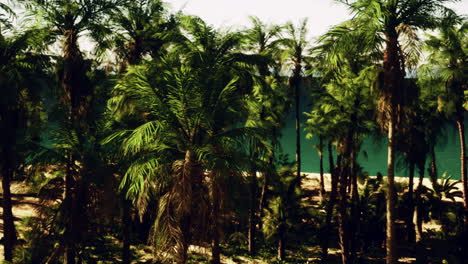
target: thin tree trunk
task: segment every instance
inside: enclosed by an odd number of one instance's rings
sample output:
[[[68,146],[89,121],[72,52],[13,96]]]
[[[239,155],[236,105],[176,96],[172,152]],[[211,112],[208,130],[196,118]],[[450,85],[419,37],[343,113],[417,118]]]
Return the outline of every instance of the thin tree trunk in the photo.
[[[354,147],[351,153],[350,179],[351,181],[351,201],[352,201],[350,218],[351,218],[349,231],[350,245],[350,263],[353,263],[356,258],[356,252],[358,247],[357,242],[356,235],[358,230],[359,224],[359,209],[358,207],[359,199],[356,168],[356,153]]]
[[[421,202],[421,193],[423,186],[423,182],[425,171],[425,165],[419,167],[419,181],[418,185],[416,189],[416,200],[415,204],[416,204],[414,212],[415,235],[416,247],[415,245],[416,255],[416,263],[420,263],[422,264],[426,263],[425,251],[422,243],[423,231],[422,225],[423,225],[422,213]]]
[[[130,264],[131,260],[131,255],[130,246],[131,244],[130,239],[130,235],[131,231],[130,228],[131,224],[130,209],[130,201],[128,201],[124,196],[122,200],[123,202],[122,218],[123,228],[123,238],[122,259],[122,264]]]
[[[342,261],[343,264],[353,263],[354,259],[353,260],[354,254],[352,253],[353,241],[353,231],[351,222],[348,215],[347,208],[347,191],[348,183],[350,183],[354,180],[352,179],[353,161],[353,131],[354,130],[350,129],[347,134],[345,141],[343,156],[343,163],[340,170],[339,191],[338,217],[339,223],[339,232],[340,242]]]
[[[14,223],[14,217],[12,211],[12,198],[10,188],[10,182],[13,177],[14,169],[10,168],[8,160],[12,157],[6,156],[4,162],[6,163],[3,167],[2,183],[3,193],[3,225],[4,239],[3,243],[4,247],[4,257],[6,261],[11,262],[13,261],[13,252],[17,237],[16,236],[16,231]]]
[[[285,258],[285,251],[286,243],[285,232],[284,228],[282,224],[279,225],[281,225],[278,232],[278,243],[277,256],[279,260],[284,260]]]
[[[212,205],[212,218],[213,223],[212,232],[212,255],[211,264],[220,264],[220,228],[219,224],[220,212],[220,201],[221,197],[216,172],[212,172],[213,177],[212,178],[212,200],[213,198]]]
[[[340,245],[342,261],[343,264],[347,264],[350,263],[349,254],[349,244],[350,240],[349,240],[347,212],[346,203],[346,183],[347,173],[345,168],[341,168],[340,177],[339,192],[338,215],[338,222]]]
[[[350,130],[346,138],[344,147],[343,158],[343,163],[340,169],[339,182],[338,190],[339,195],[338,212],[338,222],[340,245],[341,251],[342,263],[345,264],[352,263],[352,257],[350,253],[351,244],[350,223],[348,216],[347,207],[347,190],[349,179],[351,175],[351,169],[352,157],[351,153],[352,145],[352,131]]]
[[[407,229],[408,242],[411,243],[415,241],[415,227],[413,223],[414,212],[415,208],[414,203],[414,177],[415,163],[411,161],[410,162],[409,167],[409,171],[408,202],[408,217],[406,221]]]
[[[68,215],[68,220],[66,224],[66,228],[64,234],[65,238],[64,242],[65,244],[65,258],[66,264],[75,264],[75,245],[74,214],[74,205],[75,201],[74,188],[75,183],[73,177],[73,165],[72,155],[69,151],[67,154],[67,160],[65,178],[65,207],[67,211]]]
[[[249,218],[248,241],[248,250],[249,254],[255,254],[256,249],[255,244],[256,224],[257,194],[257,188],[258,182],[257,184],[256,168],[257,167],[253,166],[251,174],[250,195],[250,205]]]
[[[386,232],[387,236],[386,241],[386,250],[387,254],[386,263],[389,264],[393,264],[397,263],[396,247],[395,240],[395,215],[394,215],[396,195],[395,194],[394,169],[394,130],[393,113],[391,115],[388,126],[388,171],[387,175],[388,185],[387,193],[386,214],[387,221],[386,228]]]
[[[321,202],[323,202],[325,193],[326,193],[324,179],[324,175],[323,156],[323,139],[321,136],[319,139],[319,149],[318,154],[319,152],[320,173],[320,198]]]
[[[334,206],[336,202],[338,180],[336,176],[336,172],[333,159],[332,145],[330,141],[328,144],[329,162],[330,171],[331,179],[331,192],[329,201],[326,207],[326,215],[325,226],[322,235],[321,239],[322,243],[321,262],[324,263],[328,263],[328,252],[330,232]]]
[[[463,118],[464,118],[463,114],[458,114],[458,118],[457,123],[459,135],[460,143],[460,148],[461,170],[461,174],[463,194],[464,215],[464,219],[465,231],[468,232],[468,181],[466,169],[466,158],[465,149],[464,126],[464,122]]]
[[[299,106],[300,102],[299,91],[299,86],[298,84],[296,88],[295,103],[295,117],[296,127],[295,125],[296,131],[296,161],[297,165],[296,176],[300,178],[301,168],[301,155],[300,134],[300,115],[299,111],[300,107]]]
[[[273,163],[274,159],[272,155],[271,157],[270,155],[268,163],[270,165],[268,166],[269,170],[264,173],[263,172],[264,177],[264,181],[262,186],[261,193],[259,201],[259,212],[260,216],[259,223],[259,230],[263,231],[263,225],[264,209],[266,205],[267,199],[268,186],[270,177],[271,170],[275,168],[273,168]]]
[[[419,170],[419,181],[418,185],[416,189],[416,196],[417,200],[416,202],[414,218],[415,228],[415,241],[419,243],[422,239],[422,220],[420,200],[422,198],[420,197],[423,184],[422,184],[424,177],[424,167],[420,169]]]
[[[434,187],[437,186],[438,182],[437,183],[438,175],[436,163],[436,160],[435,147],[433,144],[431,147],[431,171],[430,178],[431,176],[431,181]]]
[[[295,119],[296,127],[295,125],[296,131],[296,166],[297,164],[296,171],[296,176],[300,178],[301,168],[301,156],[300,133],[300,94],[301,72],[301,61],[298,61],[295,66],[293,74],[292,83],[294,87],[295,107]]]

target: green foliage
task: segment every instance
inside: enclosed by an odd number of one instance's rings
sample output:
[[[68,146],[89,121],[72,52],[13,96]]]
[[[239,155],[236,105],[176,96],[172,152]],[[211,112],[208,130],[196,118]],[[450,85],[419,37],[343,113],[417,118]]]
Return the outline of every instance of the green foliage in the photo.
[[[468,41],[466,34],[468,28],[466,18],[458,16],[449,12],[440,22],[438,29],[440,35],[427,35],[428,39],[425,43],[425,48],[429,53],[428,62],[421,67],[420,76],[420,82],[424,85],[433,93],[439,96],[437,101],[438,103],[437,107],[438,111],[445,113],[446,116],[451,117],[463,110],[463,106],[466,102],[464,92],[466,89],[466,57],[467,51],[466,44]]]
[[[294,171],[294,167],[283,167],[277,173],[271,187],[271,198],[269,201],[265,212],[264,227],[263,231],[267,239],[277,239],[280,231],[290,237],[303,228],[303,220],[308,218],[308,211],[303,207],[302,200],[304,196],[300,187],[300,178],[296,177]]]
[[[254,261],[255,256],[248,256],[245,243],[249,209],[246,171],[250,175],[259,172],[266,189],[267,205],[260,214],[265,238],[270,242],[286,235],[288,251],[293,253],[287,262],[304,262],[317,251],[303,253],[315,242],[315,235],[324,219],[323,211],[309,208],[309,202],[292,165],[281,156],[280,137],[292,105],[290,87],[298,95],[301,86],[313,100],[306,123],[308,135],[335,144],[339,155],[351,152],[358,155],[363,137],[376,132],[377,100],[381,95],[384,43],[395,30],[397,35],[398,63],[402,73],[413,73],[423,55],[422,44],[417,30],[438,27],[437,35],[428,35],[424,46],[429,54],[427,64],[415,71],[418,78],[405,80],[395,93],[400,96],[404,121],[399,122],[396,149],[402,153],[403,165],[414,164],[424,173],[426,154],[443,136],[440,126],[444,119],[441,113],[450,118],[466,109],[466,19],[455,15],[443,6],[445,0],[397,1],[369,0],[345,1],[355,17],[329,29],[312,49],[307,39],[308,20],[301,20],[299,24],[269,25],[252,16],[252,27],[240,32],[216,29],[197,17],[169,13],[165,3],[158,0],[29,0],[21,2],[36,19],[34,27],[19,30],[13,27],[16,18],[10,1],[0,3],[0,114],[2,169],[13,167],[17,176],[27,180],[38,197],[38,209],[34,216],[21,222],[21,235],[26,241],[16,248],[16,263],[63,263],[69,222],[79,212],[77,233],[73,243],[79,261],[86,263],[118,263],[125,226],[130,228],[130,243],[140,243],[148,236],[154,262],[180,261],[190,244],[207,245],[215,231],[220,233],[223,253],[240,262],[240,255]],[[360,185],[358,199],[346,204],[348,210],[358,208],[357,249],[365,254],[380,248],[385,236],[385,192],[387,184],[371,178],[354,162]],[[461,195],[458,184],[444,174],[442,181],[431,189],[423,187],[415,198],[426,222],[436,219],[442,226],[442,233],[428,233],[426,238],[450,241],[461,233],[462,210],[455,202]],[[273,243],[259,243],[259,257],[273,263],[287,263],[274,260],[276,254]],[[85,36],[94,40],[93,56],[87,57],[79,47]],[[132,202],[130,213],[133,224],[120,219],[124,197]],[[209,261],[205,255],[193,254],[187,262],[202,263]],[[403,215],[408,196],[397,201],[397,215]],[[52,55],[56,50],[50,46],[61,41],[60,56]],[[144,258],[145,252],[139,244],[135,258]],[[395,192],[400,193],[408,186],[396,184]],[[219,202],[219,214],[214,216],[215,202]],[[71,192],[64,198],[65,187],[72,188]],[[449,253],[443,261],[455,261]],[[219,230],[213,230],[212,223],[219,223]],[[351,157],[342,157],[343,163],[349,163]],[[292,69],[289,80],[283,75]],[[149,234],[143,225],[152,226]]]

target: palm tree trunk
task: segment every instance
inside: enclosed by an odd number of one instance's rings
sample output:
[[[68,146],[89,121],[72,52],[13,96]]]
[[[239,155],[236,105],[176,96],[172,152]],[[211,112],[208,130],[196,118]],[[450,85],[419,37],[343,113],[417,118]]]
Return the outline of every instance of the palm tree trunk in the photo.
[[[340,244],[342,261],[343,264],[347,264],[350,263],[349,254],[349,243],[350,241],[348,236],[349,234],[348,225],[348,221],[346,203],[346,180],[347,174],[346,169],[342,168],[341,169],[340,177],[339,192],[338,215],[338,222]]]
[[[11,168],[9,160],[12,156],[4,155],[4,162],[2,172],[3,204],[3,227],[4,239],[3,243],[4,247],[4,257],[6,261],[11,262],[13,261],[13,252],[15,244],[17,239],[16,235],[16,231],[14,223],[14,217],[12,211],[12,198],[10,188],[11,179],[13,178],[14,169]]]
[[[212,255],[211,264],[220,264],[220,228],[219,224],[220,210],[220,201],[221,197],[216,172],[212,172],[212,185],[211,183],[212,189],[212,218],[213,223],[212,230]]]
[[[65,256],[66,264],[75,264],[75,239],[74,214],[74,205],[75,201],[74,188],[75,183],[73,177],[73,162],[71,153],[69,152],[67,155],[67,159],[65,177],[65,195],[64,200],[65,206],[68,216],[68,220],[66,224],[66,228],[64,234],[65,237],[64,242],[66,244],[65,249]]]
[[[320,198],[323,203],[325,192],[326,192],[325,188],[324,179],[324,175],[323,156],[323,139],[321,136],[319,139],[319,154],[320,172]]]
[[[273,168],[273,163],[274,159],[273,155],[269,157],[268,165],[269,170],[267,172],[263,173],[264,177],[264,181],[262,186],[261,193],[259,201],[259,212],[260,216],[259,223],[259,231],[263,230],[263,220],[264,214],[263,209],[265,208],[267,200],[268,184],[269,184],[270,172]]]
[[[257,194],[257,188],[258,182],[257,184],[256,168],[254,165],[251,172],[250,193],[250,207],[249,218],[248,241],[248,250],[249,254],[255,254],[255,249],[256,251],[255,244],[256,224]]]
[[[340,245],[341,251],[342,263],[345,264],[352,263],[352,257],[350,253],[351,240],[350,233],[350,227],[347,209],[347,191],[348,183],[350,175],[351,153],[351,131],[349,131],[346,140],[344,148],[345,148],[343,155],[343,163],[340,168],[338,192],[339,193],[338,214],[338,222]]]
[[[329,201],[326,207],[326,215],[325,226],[322,235],[321,239],[322,243],[321,261],[323,263],[328,263],[328,252],[330,232],[334,206],[336,202],[337,191],[338,181],[334,164],[333,158],[332,145],[330,141],[328,144],[329,161],[331,180],[331,192]]]
[[[395,129],[398,111],[401,99],[401,86],[404,76],[404,72],[400,55],[400,50],[398,40],[398,34],[396,30],[397,21],[388,21],[388,25],[386,35],[386,47],[384,52],[383,65],[383,86],[382,90],[381,105],[384,122],[388,125],[388,170],[387,177],[388,181],[386,209],[386,216],[387,220],[386,227],[386,250],[387,254],[386,263],[391,264],[397,263],[397,256],[395,240],[395,217],[394,213],[396,197],[394,179],[394,139]]]
[[[130,235],[131,231],[130,228],[131,224],[130,209],[131,204],[124,196],[122,200],[123,202],[122,218],[123,230],[123,238],[122,259],[122,264],[130,264],[131,260],[131,255],[130,246],[131,244],[130,239]]]
[[[437,183],[438,176],[436,162],[435,146],[433,144],[431,147],[431,171],[430,178],[431,176],[431,181],[434,187],[437,186],[438,182]]]
[[[263,181],[262,190],[260,194],[260,197],[258,205],[258,211],[260,214],[260,218],[258,222],[258,228],[261,232],[263,229],[263,218],[265,214],[262,209],[265,208],[267,199],[268,186],[270,178],[270,172],[268,171],[263,173],[264,177]],[[270,158],[269,162],[268,160],[269,166],[267,167],[272,168],[273,164],[273,157],[270,157]]]
[[[177,259],[177,264],[186,264],[188,257],[188,250],[191,243],[192,237],[191,228],[192,224],[193,202],[194,197],[193,193],[193,189],[199,187],[198,178],[197,180],[198,175],[194,175],[198,172],[195,169],[195,153],[191,150],[187,150],[185,154],[184,165],[183,163],[182,179],[177,183],[181,185],[181,201],[184,203],[181,207],[181,216],[179,224],[181,232],[180,243],[177,243],[181,246],[177,250],[178,254]]]
[[[356,153],[353,146],[353,150],[351,152],[350,181],[351,179],[351,201],[352,201],[350,218],[351,218],[349,231],[350,243],[350,263],[353,263],[356,257],[356,252],[358,247],[357,242],[356,235],[358,230],[359,216],[359,209],[358,207],[359,199],[356,168]]]
[[[177,256],[177,260],[176,263],[179,264],[184,264],[187,262],[188,258],[188,250],[190,245],[191,237],[190,226],[191,228],[191,217],[190,215],[187,215],[183,216],[180,222],[180,224],[182,235],[182,241],[180,250],[178,250],[179,254],[179,256]]]
[[[419,181],[418,185],[416,189],[416,205],[414,211],[415,236],[416,246],[415,245],[416,255],[416,263],[426,263],[426,256],[424,247],[422,243],[423,233],[423,221],[422,217],[421,198],[421,193],[423,186],[423,182],[425,171],[425,165],[419,167]]]
[[[295,125],[296,133],[296,166],[297,164],[296,171],[296,176],[300,178],[301,168],[301,156],[300,133],[300,94],[301,72],[301,63],[300,61],[296,63],[293,74],[292,83],[294,87],[295,105],[295,121],[296,127]]]
[[[415,241],[415,227],[413,223],[414,212],[415,208],[414,203],[414,177],[415,163],[411,161],[410,162],[409,166],[409,170],[408,201],[408,217],[406,221],[407,229],[408,242],[411,243]]]
[[[86,117],[90,100],[89,97],[92,93],[92,89],[87,76],[83,57],[78,45],[78,32],[71,28],[64,31],[63,55],[64,65],[63,72],[61,78],[61,83],[64,90],[64,101],[68,109],[68,114],[67,118],[79,136],[88,134],[88,126],[86,123]],[[72,171],[72,167],[75,163],[72,153],[67,153],[67,159],[65,181],[65,207],[68,211],[69,217],[66,224],[66,229],[64,234],[65,252],[65,259],[67,264],[75,264],[77,255],[76,248],[77,240],[81,231],[77,226],[82,224],[80,218],[80,205],[77,196],[82,195],[77,188],[80,184],[80,190],[84,190],[87,188],[81,188],[81,171],[74,175],[76,179],[73,178]],[[65,14],[67,21],[73,24],[72,20],[73,16],[70,14]]]
[[[395,238],[395,217],[394,213],[396,196],[395,193],[394,170],[394,129],[393,114],[390,118],[388,126],[388,171],[387,175],[388,185],[387,193],[386,214],[387,221],[386,228],[386,232],[387,236],[386,241],[386,250],[387,254],[386,263],[389,264],[396,264],[397,260]]]
[[[353,131],[354,130],[350,129],[347,134],[345,141],[343,156],[343,163],[341,167],[340,173],[339,186],[339,197],[338,212],[340,245],[341,249],[342,262],[343,264],[354,263],[354,258],[353,260],[354,255],[352,251],[353,243],[353,230],[351,222],[348,215],[347,208],[347,201],[348,197],[347,192],[348,183],[352,183],[353,171],[353,143]]]
[[[299,106],[300,102],[299,91],[299,87],[298,85],[296,89],[295,102],[295,119],[296,127],[295,125],[296,133],[296,165],[297,163],[296,176],[300,178],[301,168],[301,155],[300,134],[300,119]]]
[[[279,260],[284,260],[285,258],[285,257],[286,237],[284,236],[286,236],[283,224],[280,224],[280,226],[278,230],[278,243],[277,256]]]
[[[423,167],[419,169],[419,181],[418,185],[416,189],[416,204],[414,213],[415,231],[415,241],[419,243],[422,239],[422,217],[421,212],[420,197],[423,184],[422,184],[424,177],[424,167]]]
[[[463,194],[464,215],[464,219],[465,231],[468,232],[468,181],[466,169],[466,158],[465,149],[464,126],[464,118],[463,113],[459,114],[458,113],[457,123],[460,141],[460,148],[461,170],[461,174]]]
[[[4,259],[9,262],[13,262],[14,248],[17,241],[17,236],[12,208],[11,182],[17,167],[16,132],[19,125],[19,117],[17,105],[16,101],[11,103],[8,107],[7,105],[5,111],[0,112],[0,118],[4,128],[2,136],[2,158],[0,162],[2,176],[3,202],[2,200],[3,214],[3,233],[4,237],[3,241],[4,251]],[[1,106],[3,111],[5,106]]]

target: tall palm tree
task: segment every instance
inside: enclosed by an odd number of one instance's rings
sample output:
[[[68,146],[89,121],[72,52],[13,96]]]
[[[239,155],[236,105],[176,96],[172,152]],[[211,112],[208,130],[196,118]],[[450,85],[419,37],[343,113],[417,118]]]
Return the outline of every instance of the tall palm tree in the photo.
[[[358,214],[356,205],[359,198],[357,191],[357,159],[363,135],[369,134],[372,128],[369,124],[373,118],[373,105],[370,87],[373,79],[380,68],[375,65],[376,58],[381,53],[375,48],[368,48],[361,44],[371,41],[379,41],[366,39],[366,33],[355,27],[352,22],[345,22],[334,27],[321,37],[318,46],[313,50],[320,64],[314,67],[325,88],[317,93],[317,104],[309,114],[310,118],[307,122],[314,132],[330,141],[337,141],[337,149],[342,158],[342,162],[333,180],[339,181],[338,188],[339,208],[339,229],[343,263],[352,262],[355,252],[354,233],[357,229],[357,219]],[[346,183],[350,183],[350,197],[352,201],[351,213],[349,222],[346,207],[347,202]],[[334,200],[330,199],[330,209],[327,213],[326,232],[329,228],[329,214],[333,207]],[[327,253],[327,238],[323,244],[323,261],[326,261]],[[334,133],[319,131],[323,129],[334,131]]]
[[[191,241],[192,225],[196,218],[203,216],[203,212],[195,209],[202,209],[206,212],[206,207],[201,208],[199,193],[202,182],[202,170],[197,159],[196,147],[200,121],[194,116],[188,116],[195,107],[194,101],[191,110],[187,104],[186,91],[193,97],[198,91],[197,86],[192,85],[194,80],[189,69],[180,69],[176,72],[172,67],[167,66],[171,71],[162,79],[168,81],[175,80],[176,84],[159,85],[154,88],[148,80],[152,75],[141,68],[130,68],[123,78],[113,90],[113,96],[109,102],[109,108],[115,119],[133,115],[140,116],[140,110],[147,113],[148,118],[142,118],[142,124],[133,129],[121,131],[117,134],[111,136],[108,140],[121,138],[123,152],[131,162],[121,184],[122,187],[128,185],[127,192],[127,197],[132,198],[140,211],[146,210],[152,188],[161,195],[156,224],[153,229],[154,236],[151,241],[161,250],[169,251],[174,247],[174,253],[178,263],[185,263],[187,259],[187,251]],[[128,107],[128,104],[138,105],[137,111]]]
[[[274,59],[279,53],[278,44],[278,39],[281,28],[275,25],[268,25],[264,23],[257,17],[249,17],[252,24],[251,28],[245,30],[246,48],[248,52],[253,52],[257,56],[258,62],[257,67],[259,75],[252,89],[252,95],[248,97],[249,115],[247,123],[251,122],[254,127],[269,128],[270,131],[275,131],[275,126],[279,128],[282,122],[274,123],[275,121],[279,121],[275,116],[279,112],[271,112],[276,110],[272,104],[272,97],[279,92],[271,78],[266,76],[271,76],[270,65],[275,62]],[[258,186],[257,175],[258,166],[253,166],[251,173],[251,189],[248,239],[249,243],[248,250],[250,254],[255,254],[256,215],[258,208],[261,216],[262,214],[261,206],[265,197],[264,193],[267,189],[268,177],[269,171],[263,171],[264,179],[262,190],[263,196],[258,196],[257,193]],[[258,155],[259,151],[256,147],[252,146],[251,153],[255,153],[254,163],[257,158],[263,158]],[[268,158],[271,167],[274,158]],[[276,137],[271,139],[272,142],[277,141]],[[260,197],[259,206],[257,206],[258,197]],[[267,136],[277,136],[273,133]],[[275,97],[276,100],[280,99]]]
[[[121,5],[125,1],[121,0],[88,0],[80,1],[76,0],[72,1],[58,0],[28,0],[28,8],[35,15],[41,16],[41,18],[49,29],[47,41],[51,42],[59,40],[62,42],[60,51],[63,59],[63,65],[60,74],[61,85],[64,92],[64,102],[67,107],[69,117],[73,120],[83,122],[86,117],[86,110],[90,103],[90,96],[92,93],[92,89],[86,76],[87,68],[87,64],[84,59],[83,54],[79,46],[79,41],[82,36],[86,34],[98,43],[102,42],[107,34],[111,33],[107,24],[103,23],[110,14],[112,10]]]
[[[92,128],[89,122],[89,111],[93,98],[93,86],[87,75],[89,64],[84,58],[79,46],[79,40],[86,32],[99,43],[110,31],[104,22],[111,11],[122,4],[124,0],[86,0],[82,1],[76,0],[71,1],[65,0],[27,0],[28,9],[35,15],[40,16],[45,25],[49,29],[47,41],[50,43],[58,40],[62,40],[61,53],[62,64],[58,73],[67,117],[71,125],[70,129],[76,130],[78,135],[89,135]],[[77,191],[87,189],[82,187],[82,170],[76,173],[71,169],[74,165],[76,160],[80,156],[75,153],[68,153],[68,164],[65,176],[65,205],[69,214],[69,219],[62,243],[66,253],[66,264],[74,264],[77,256],[76,241],[79,236],[80,215],[76,198],[78,196]]]
[[[111,17],[112,28],[114,32],[113,36],[100,45],[102,49],[106,49],[113,48],[117,56],[118,68],[118,72],[124,73],[128,66],[140,64],[144,58],[150,56],[154,59],[158,59],[165,54],[167,45],[178,36],[178,22],[174,16],[169,16],[163,2],[158,0],[139,0],[135,1],[127,2],[120,8],[115,10]],[[122,213],[123,229],[123,263],[130,263],[130,253],[131,201],[124,198],[122,199],[123,207]],[[142,222],[140,226],[146,231],[152,225],[154,214],[151,218],[151,211],[146,216],[142,217]],[[126,191],[122,189],[122,194]]]
[[[309,43],[307,40],[307,19],[303,19],[297,26],[289,22],[285,27],[285,37],[280,41],[286,49],[289,58],[292,64],[292,72],[288,80],[288,84],[294,97],[294,106],[296,128],[296,161],[297,165],[296,172],[297,177],[300,177],[301,167],[301,156],[300,133],[301,129],[300,112],[300,100],[301,96],[300,91],[303,84],[303,67],[307,62],[308,58],[305,54],[309,48]]]
[[[384,53],[382,58],[383,64],[382,73],[380,77],[381,92],[379,112],[382,126],[386,131],[388,135],[388,166],[387,177],[388,181],[387,200],[387,241],[386,245],[387,251],[387,263],[397,263],[397,257],[395,241],[395,216],[394,211],[396,198],[394,180],[394,138],[399,117],[401,113],[402,98],[404,98],[404,92],[402,83],[405,75],[405,62],[409,61],[404,57],[409,53],[404,53],[401,37],[404,36],[411,38],[411,32],[418,28],[427,28],[435,25],[437,13],[445,10],[443,4],[448,1],[442,0],[423,0],[419,1],[405,0],[359,0],[355,1],[344,1],[355,15],[354,20],[361,26],[368,29],[369,35],[379,35],[385,39]]]
[[[45,57],[34,54],[31,50],[32,42],[34,35],[33,31],[27,31],[12,37],[5,37],[0,33],[0,88],[2,92],[0,111],[0,126],[4,134],[0,141],[0,146],[2,158],[1,166],[3,199],[3,209],[4,255],[6,261],[13,262],[13,249],[16,243],[16,233],[12,211],[12,200],[10,188],[10,184],[21,163],[24,158],[20,154],[21,145],[27,143],[29,137],[33,136],[31,126],[31,121],[32,114],[40,103],[38,97],[39,89],[43,87],[39,78],[45,78]]]
[[[178,263],[186,263],[188,246],[204,230],[211,230],[213,257],[212,263],[219,263],[220,250],[219,245],[219,224],[220,200],[218,188],[223,169],[219,165],[230,161],[222,161],[221,157],[227,150],[223,142],[236,142],[229,138],[243,136],[242,128],[231,129],[237,125],[244,111],[242,77],[248,75],[248,69],[244,69],[246,63],[238,63],[247,57],[235,51],[239,44],[240,36],[236,33],[219,33],[198,18],[188,17],[182,21],[187,36],[174,53],[162,59],[162,64],[153,61],[143,68],[131,67],[119,84],[114,89],[114,96],[109,102],[109,107],[117,117],[122,113],[143,115],[142,124],[134,129],[116,134],[125,138],[123,142],[124,153],[134,160],[128,169],[122,185],[129,183],[128,196],[135,197],[144,206],[148,198],[146,189],[151,187],[155,181],[165,186],[156,189],[161,196],[156,224],[153,228],[152,241],[160,248],[170,252],[175,256]],[[211,191],[212,212],[209,212],[206,196],[207,189]],[[211,185],[207,187],[204,171],[209,169]],[[206,227],[209,213],[213,221],[211,229]],[[137,107],[127,107],[131,104]]]
[[[447,102],[445,109],[449,116],[453,116],[456,121],[459,135],[460,144],[461,176],[463,188],[463,200],[465,211],[465,227],[468,231],[468,178],[466,170],[466,150],[464,123],[466,109],[464,107],[466,100],[464,93],[467,89],[467,58],[468,49],[466,48],[468,40],[467,36],[468,26],[466,19],[457,16],[453,14],[448,14],[441,22],[438,28],[440,33],[438,36],[433,35],[429,35],[429,39],[426,41],[427,47],[430,52],[429,60],[427,65],[429,73],[433,78],[438,80],[440,85],[445,87],[446,91],[442,98]]]

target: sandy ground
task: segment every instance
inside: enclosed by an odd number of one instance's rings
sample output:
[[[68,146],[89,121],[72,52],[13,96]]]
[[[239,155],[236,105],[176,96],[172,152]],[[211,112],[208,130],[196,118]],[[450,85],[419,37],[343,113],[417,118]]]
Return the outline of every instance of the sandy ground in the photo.
[[[36,207],[38,203],[38,199],[34,197],[30,196],[25,196],[25,194],[28,194],[28,190],[24,188],[25,184],[19,183],[15,183],[11,185],[11,190],[13,197],[13,214],[15,218],[15,224],[19,235],[21,235],[21,229],[22,227],[20,223],[22,218],[34,216]],[[3,237],[3,217],[0,217],[0,237]],[[3,260],[4,253],[2,244],[0,244],[0,260]],[[3,215],[3,207],[0,206],[0,213]],[[19,237],[21,240],[21,236]]]

